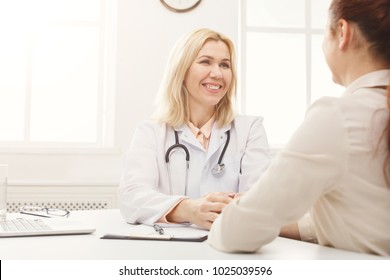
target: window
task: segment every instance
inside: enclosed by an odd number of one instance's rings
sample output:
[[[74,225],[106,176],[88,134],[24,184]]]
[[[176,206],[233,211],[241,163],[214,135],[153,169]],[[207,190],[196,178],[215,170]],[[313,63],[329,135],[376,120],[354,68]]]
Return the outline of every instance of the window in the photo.
[[[266,129],[271,147],[276,148],[283,146],[302,121],[307,107],[318,98],[325,95],[338,96],[342,91],[341,87],[332,83],[331,74],[322,55],[322,39],[327,19],[327,12],[331,0],[241,0],[241,84],[241,108],[244,113],[263,116]]]
[[[108,38],[113,36],[113,1],[103,0],[21,0],[6,1],[0,0],[0,33],[2,37],[0,48],[0,147],[108,147],[112,141],[109,129],[112,122],[112,98],[109,94],[113,75],[110,69],[113,59],[113,41]]]

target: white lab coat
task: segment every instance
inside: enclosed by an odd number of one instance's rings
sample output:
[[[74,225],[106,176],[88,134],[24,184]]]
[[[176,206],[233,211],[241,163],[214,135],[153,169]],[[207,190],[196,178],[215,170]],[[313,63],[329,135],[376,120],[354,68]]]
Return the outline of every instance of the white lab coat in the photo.
[[[153,224],[158,220],[183,197],[198,198],[210,192],[222,192],[226,191],[241,192],[245,191],[256,182],[268,166],[270,161],[269,148],[262,117],[242,116],[237,116],[232,123],[221,128],[214,123],[211,134],[208,150],[204,149],[186,124],[176,128],[179,136],[179,143],[186,146],[190,154],[189,170],[187,175],[186,163],[184,151],[176,148],[171,154],[168,173],[168,166],[165,160],[166,151],[175,143],[174,129],[158,122],[148,120],[142,123],[137,127],[130,147],[126,153],[123,171],[118,193],[120,210],[125,220],[130,223],[136,223]],[[226,130],[230,130],[230,141],[222,161],[225,165],[225,170],[223,174],[217,177],[211,174],[211,170],[217,163],[227,138]],[[172,184],[168,183],[171,177]],[[185,183],[187,177],[187,190]]]

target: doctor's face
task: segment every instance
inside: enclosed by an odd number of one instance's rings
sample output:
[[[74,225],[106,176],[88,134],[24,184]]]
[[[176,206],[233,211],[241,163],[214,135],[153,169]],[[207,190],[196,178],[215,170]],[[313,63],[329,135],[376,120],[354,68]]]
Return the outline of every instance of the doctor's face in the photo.
[[[203,108],[206,106],[214,110],[216,105],[223,97],[229,88],[232,79],[232,75],[230,53],[227,45],[222,41],[208,40],[199,52],[186,74],[184,84],[189,94],[189,104],[192,109],[200,106]]]

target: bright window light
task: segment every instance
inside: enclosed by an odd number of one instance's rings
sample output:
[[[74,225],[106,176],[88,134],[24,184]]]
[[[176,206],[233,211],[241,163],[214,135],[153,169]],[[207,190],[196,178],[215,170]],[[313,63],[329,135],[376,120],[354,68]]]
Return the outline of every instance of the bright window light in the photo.
[[[242,89],[240,93],[240,101],[242,112],[247,114],[263,116],[266,129],[271,147],[278,148],[284,146],[302,121],[304,117],[307,107],[319,98],[326,95],[339,96],[342,91],[341,87],[334,84],[322,53],[322,40],[327,20],[327,10],[331,0],[242,0],[241,67],[242,71],[241,75]]]
[[[101,146],[105,143],[103,134],[108,120],[104,117],[106,97],[107,79],[104,75],[107,71],[107,42],[109,21],[108,10],[110,1],[106,0],[0,0],[0,32],[2,39],[0,47],[0,146],[20,144],[21,146],[40,145],[44,146],[48,144],[60,147],[69,144]]]

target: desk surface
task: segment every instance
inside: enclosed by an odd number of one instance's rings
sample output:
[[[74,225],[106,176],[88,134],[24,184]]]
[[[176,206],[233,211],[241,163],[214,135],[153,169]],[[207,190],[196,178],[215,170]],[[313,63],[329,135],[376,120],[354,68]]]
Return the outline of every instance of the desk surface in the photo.
[[[96,227],[96,233],[85,235],[52,236],[0,238],[0,259],[16,260],[21,259],[26,260],[30,259],[91,260],[167,260],[208,260],[212,259],[225,260],[287,260],[296,259],[300,260],[311,259],[346,259],[350,260],[359,259],[365,260],[372,259],[384,259],[374,255],[363,254],[330,248],[313,244],[279,237],[254,254],[228,254],[214,249],[206,241],[201,243],[195,242],[144,241],[134,240],[117,240],[99,239],[103,235],[109,233],[124,232],[133,226],[125,223],[117,209],[103,210],[73,211],[71,217],[83,221]],[[9,214],[9,217],[14,217],[20,214]]]

